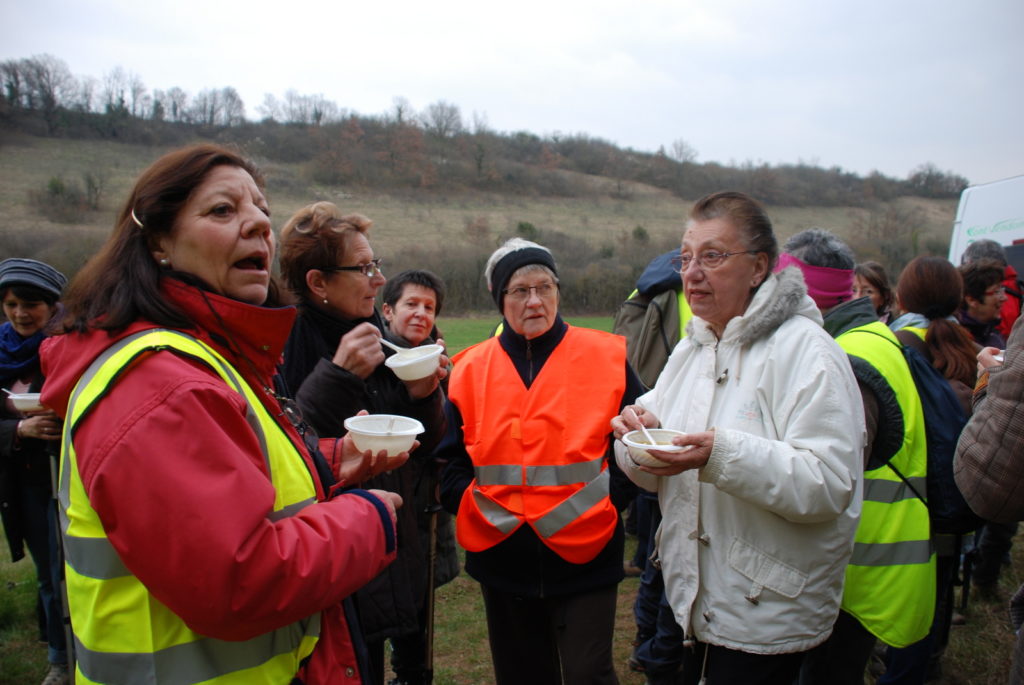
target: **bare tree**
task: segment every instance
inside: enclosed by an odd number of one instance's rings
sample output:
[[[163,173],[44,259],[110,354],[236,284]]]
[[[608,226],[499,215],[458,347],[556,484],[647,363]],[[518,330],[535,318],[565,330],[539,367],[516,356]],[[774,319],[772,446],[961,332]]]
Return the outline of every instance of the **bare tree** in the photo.
[[[183,122],[187,120],[188,105],[189,97],[185,91],[178,87],[172,87],[166,92],[165,105],[166,114],[171,121],[179,122]]]
[[[77,86],[70,103],[71,107],[81,112],[91,112],[96,109],[97,101],[97,92],[99,87],[99,83],[97,79],[91,76],[84,76],[77,79]]]
[[[194,123],[206,126],[213,126],[217,124],[221,118],[223,105],[221,97],[221,92],[216,89],[205,89],[193,98],[192,105],[190,109],[190,120]]]
[[[27,88],[31,94],[35,109],[40,110],[46,123],[50,134],[55,133],[58,123],[58,108],[63,107],[74,90],[75,81],[65,62],[51,55],[44,54],[35,56],[24,61],[23,72]]]
[[[392,111],[395,124],[402,125],[415,118],[414,110],[409,100],[401,96],[396,96],[393,99]]]
[[[261,116],[264,121],[279,121],[282,117],[282,106],[280,102],[273,94],[265,93],[263,103],[256,108],[257,113]]]
[[[461,132],[463,128],[460,111],[458,107],[443,100],[428,105],[421,117],[426,131],[434,140],[439,159],[439,166],[444,167],[447,163],[450,153],[451,142],[455,135]]]
[[[11,107],[21,108],[25,106],[24,97],[24,77],[22,65],[23,60],[6,60],[0,63],[0,82],[2,82],[3,96]]]
[[[141,78],[137,73],[129,72],[127,76],[127,84],[130,106],[130,111],[133,117],[141,117],[146,109],[146,88]]]
[[[103,81],[102,99],[105,111],[109,113],[124,111],[128,109],[127,105],[128,99],[127,95],[128,89],[128,76],[121,67],[117,66],[105,75]]]
[[[672,142],[670,151],[668,156],[675,161],[681,163],[691,163],[695,162],[698,156],[697,150],[685,140],[680,138]]]
[[[222,89],[221,94],[221,123],[226,126],[236,126],[245,122],[245,108],[244,103],[235,88],[229,86]]]
[[[441,141],[446,141],[462,131],[463,127],[460,111],[458,107],[443,100],[427,106],[423,114],[423,121],[427,132]]]

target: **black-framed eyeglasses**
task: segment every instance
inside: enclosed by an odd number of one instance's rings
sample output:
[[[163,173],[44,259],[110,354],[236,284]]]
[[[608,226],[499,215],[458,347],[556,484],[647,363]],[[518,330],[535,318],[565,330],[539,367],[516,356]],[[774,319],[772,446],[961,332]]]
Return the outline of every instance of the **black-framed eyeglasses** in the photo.
[[[381,268],[382,258],[376,258],[367,263],[351,266],[342,266],[320,267],[318,270],[325,272],[360,272],[367,277],[372,278],[377,275],[383,275]]]
[[[692,262],[696,261],[697,266],[704,270],[712,270],[722,265],[728,257],[741,254],[756,254],[760,252],[759,250],[752,250],[729,252],[721,252],[709,250],[695,257],[691,255],[686,254],[675,257],[671,260],[673,270],[677,273],[683,273]]]

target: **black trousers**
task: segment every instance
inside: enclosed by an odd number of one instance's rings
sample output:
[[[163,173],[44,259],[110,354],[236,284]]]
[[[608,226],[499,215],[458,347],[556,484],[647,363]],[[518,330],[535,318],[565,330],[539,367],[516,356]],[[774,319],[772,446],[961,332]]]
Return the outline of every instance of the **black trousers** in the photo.
[[[706,680],[706,685],[793,685],[797,680],[805,652],[781,654],[754,654],[701,643],[697,643],[692,649],[688,649],[683,664],[682,681],[683,685],[699,685],[702,675]]]
[[[841,610],[839,614],[832,633],[826,641],[808,652],[802,664],[799,685],[863,685],[865,672],[877,638],[850,614]]]
[[[525,598],[512,595],[481,585],[489,632],[489,640],[497,685],[618,685],[612,658],[612,644],[616,606],[617,584],[575,595],[541,598]]]

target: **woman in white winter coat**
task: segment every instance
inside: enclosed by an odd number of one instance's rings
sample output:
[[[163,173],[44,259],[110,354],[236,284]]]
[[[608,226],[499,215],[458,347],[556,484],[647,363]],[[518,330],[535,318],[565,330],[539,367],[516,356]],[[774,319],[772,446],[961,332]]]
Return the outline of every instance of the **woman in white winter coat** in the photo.
[[[616,438],[641,426],[661,426],[687,432],[673,442],[691,447],[681,452],[651,452],[669,465],[653,468],[635,464],[619,442],[616,446],[618,463],[638,485],[657,492],[664,516],[657,548],[669,602],[688,639],[681,682],[694,683],[703,675],[708,685],[794,682],[804,653],[827,638],[838,613],[844,576],[860,511],[864,417],[857,386],[846,356],[821,326],[822,319],[797,270],[771,274],[779,250],[768,217],[755,201],[741,193],[721,192],[702,198],[692,209],[677,264],[693,318],[653,389],[611,422]]]

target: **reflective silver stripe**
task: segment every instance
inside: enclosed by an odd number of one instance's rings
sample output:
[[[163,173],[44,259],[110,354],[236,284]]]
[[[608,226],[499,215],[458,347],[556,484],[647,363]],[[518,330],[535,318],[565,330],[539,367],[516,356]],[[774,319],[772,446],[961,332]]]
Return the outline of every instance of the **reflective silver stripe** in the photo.
[[[247,640],[235,642],[204,638],[145,654],[92,652],[75,637],[75,656],[82,673],[92,681],[107,683],[127,683],[143,685],[162,683],[192,683],[209,681],[223,675],[257,667],[276,656],[296,651],[305,636],[318,636],[320,632],[320,614],[315,614],[309,618]]]
[[[549,465],[527,467],[527,485],[534,486],[552,486],[569,485],[581,483],[589,483],[601,473],[604,463],[604,456],[587,462],[581,462],[557,466]]]
[[[518,465],[504,464],[497,464],[493,465],[484,465],[474,467],[474,474],[477,481],[478,485],[522,485],[522,466]]]
[[[855,543],[853,553],[849,564],[863,566],[887,566],[928,563],[932,554],[932,544],[930,540],[914,540],[891,543]]]
[[[479,510],[484,517],[503,534],[507,534],[516,528],[520,523],[519,518],[500,505],[486,497],[474,486],[473,493],[474,501]]]
[[[70,459],[64,458],[62,464],[58,494],[60,502],[60,519],[66,562],[79,574],[87,577],[104,580],[128,576],[129,572],[107,538],[76,537],[68,534],[69,522],[66,511],[70,504]],[[154,334],[173,334],[191,343],[203,344],[192,337],[170,329],[148,329],[123,338],[104,350],[90,365],[80,378],[69,400],[67,416],[75,415],[76,404],[85,390],[112,357],[139,339]],[[243,390],[236,372],[211,353],[212,358],[224,372],[233,388],[247,403],[246,421],[253,429],[258,439],[269,475],[271,468],[266,438],[258,419]],[[270,520],[277,520],[292,515],[313,501],[312,500],[294,504],[268,516]],[[71,445],[71,435],[77,423],[84,415],[84,411],[77,414],[76,423],[66,422],[64,426],[64,440]],[[173,352],[185,352],[174,348],[166,348]],[[161,344],[153,344],[152,349],[159,349]]]
[[[308,499],[288,505],[279,510],[271,512],[267,518],[271,521],[277,521],[295,515],[308,506],[316,502],[316,498],[308,498]]]
[[[64,526],[64,550],[66,563],[80,575],[96,579],[108,580],[132,575],[125,565],[107,538],[86,538],[67,535],[66,518],[62,512],[61,519]]]
[[[599,475],[604,465],[604,456],[590,461],[560,465],[542,465],[526,467],[526,486],[556,486],[588,483]],[[474,467],[474,472],[478,485],[501,485],[514,486],[523,485],[522,475],[523,467],[517,464],[493,464]]]
[[[608,496],[610,477],[609,473],[606,469],[584,487],[565,500],[544,516],[535,522],[535,528],[542,537],[549,538]]]
[[[889,504],[910,499],[918,499],[913,490],[902,481],[897,481],[867,478],[865,484],[863,500]],[[907,479],[917,492],[924,495],[926,487],[926,477],[912,477]]]

